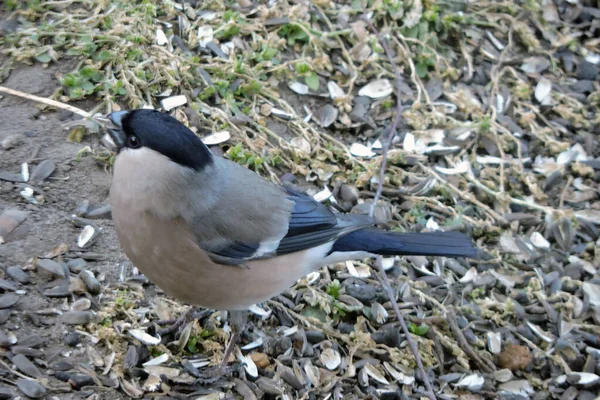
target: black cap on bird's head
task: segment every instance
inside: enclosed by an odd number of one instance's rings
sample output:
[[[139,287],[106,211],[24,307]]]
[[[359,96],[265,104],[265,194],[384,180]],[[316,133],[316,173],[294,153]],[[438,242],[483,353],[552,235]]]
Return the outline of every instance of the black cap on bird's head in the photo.
[[[108,131],[119,152],[125,150],[133,150],[144,148],[149,149],[162,154],[174,162],[191,169],[200,170],[212,162],[212,153],[199,137],[182,123],[169,115],[155,110],[145,109],[139,109],[130,111],[119,111],[109,114],[108,118],[113,125]]]

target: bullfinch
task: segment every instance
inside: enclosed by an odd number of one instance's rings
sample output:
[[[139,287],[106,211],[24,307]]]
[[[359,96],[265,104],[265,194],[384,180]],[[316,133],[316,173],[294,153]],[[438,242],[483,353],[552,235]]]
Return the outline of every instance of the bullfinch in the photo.
[[[114,112],[108,115],[110,126],[108,132],[117,148],[110,197],[114,224],[121,247],[132,263],[167,294],[190,304],[210,309],[228,310],[238,326],[232,324],[232,336],[226,350],[225,363],[234,345],[244,313],[250,306],[263,302],[293,286],[298,279],[329,264],[378,256],[413,255],[457,257],[474,257],[479,253],[468,236],[455,232],[399,233],[376,228],[373,220],[365,215],[337,213],[302,192],[273,183],[241,165],[222,157],[214,156],[198,136],[175,118],[156,110],[140,109]]]

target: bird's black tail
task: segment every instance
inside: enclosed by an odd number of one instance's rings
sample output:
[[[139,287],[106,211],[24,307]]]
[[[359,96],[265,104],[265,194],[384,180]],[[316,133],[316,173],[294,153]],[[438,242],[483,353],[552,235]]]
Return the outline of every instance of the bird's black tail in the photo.
[[[455,232],[440,232],[406,233],[386,231],[374,228],[365,228],[350,233],[338,239],[330,252],[344,252],[363,251],[384,256],[401,255],[412,255],[458,257],[479,258],[480,252],[473,244],[472,240],[463,233]]]

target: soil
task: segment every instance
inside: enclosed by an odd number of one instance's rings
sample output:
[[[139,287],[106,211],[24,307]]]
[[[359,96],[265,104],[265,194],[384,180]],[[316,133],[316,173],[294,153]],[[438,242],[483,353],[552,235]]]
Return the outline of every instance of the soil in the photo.
[[[0,171],[19,173],[21,164],[29,160],[30,172],[40,160],[52,160],[56,166],[55,173],[41,185],[34,187],[43,192],[44,202],[39,205],[29,204],[20,194],[22,184],[0,181],[0,212],[10,208],[29,212],[25,223],[29,229],[27,233],[13,241],[0,245],[0,278],[6,268],[12,266],[24,267],[31,263],[32,257],[46,253],[62,243],[74,246],[81,229],[70,222],[70,217],[77,204],[87,199],[93,208],[107,203],[111,177],[92,157],[82,157],[79,162],[75,160],[79,151],[86,146],[98,147],[98,136],[88,136],[80,143],[69,142],[66,138],[68,133],[61,125],[77,117],[58,112],[41,112],[37,105],[28,101],[10,96],[0,97],[0,142],[17,134],[24,140],[19,145],[7,150],[0,148]],[[75,364],[86,359],[83,355],[87,346],[85,342],[79,347],[73,348],[64,344],[64,339],[74,328],[62,324],[58,317],[42,315],[37,311],[61,307],[63,299],[48,298],[40,293],[44,283],[37,274],[31,274],[32,283],[23,287],[27,292],[12,309],[11,317],[0,327],[6,331],[12,331],[19,339],[32,335],[41,335],[45,340],[43,349],[50,367],[58,361],[65,360]],[[50,97],[58,85],[55,73],[67,71],[73,67],[68,62],[45,68],[39,65],[29,66],[22,65],[15,68],[3,85],[29,93],[45,97]],[[111,220],[97,220],[97,225],[103,228],[103,232],[90,251],[102,253],[107,259],[96,262],[89,262],[88,269],[105,278],[104,284],[116,281],[119,264],[126,259],[120,249]],[[110,393],[99,392],[100,398],[113,399],[126,398],[116,390]],[[61,394],[60,399],[82,398],[83,392],[71,395]],[[76,104],[86,110],[91,108],[89,104]]]

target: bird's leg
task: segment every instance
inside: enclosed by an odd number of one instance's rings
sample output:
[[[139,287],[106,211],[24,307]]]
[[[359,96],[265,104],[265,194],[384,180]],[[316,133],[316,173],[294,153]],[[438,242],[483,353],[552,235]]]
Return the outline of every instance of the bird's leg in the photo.
[[[231,333],[228,344],[226,346],[223,359],[219,367],[219,371],[223,371],[224,367],[228,364],[228,360],[234,349],[246,324],[248,316],[248,312],[245,310],[243,311],[230,311],[229,316],[229,320],[231,328]]]
[[[159,325],[169,325],[166,327],[158,330],[159,335],[163,336],[164,335],[169,334],[173,332],[180,333],[183,328],[190,322],[194,320],[199,320],[204,318],[209,315],[212,311],[211,310],[203,309],[194,306],[190,306],[180,317],[174,320],[160,320],[156,323]]]

